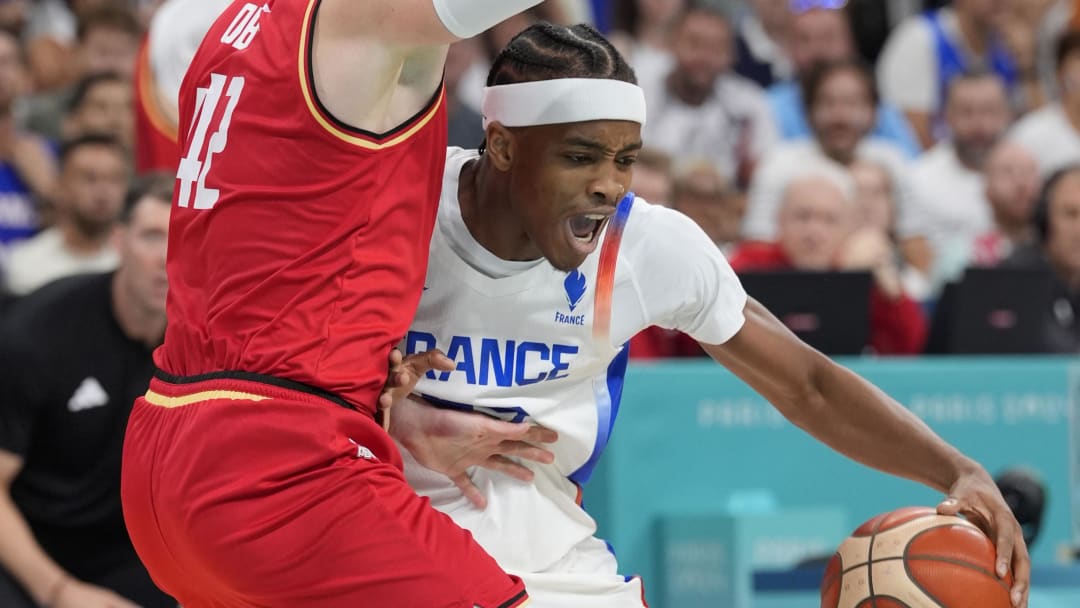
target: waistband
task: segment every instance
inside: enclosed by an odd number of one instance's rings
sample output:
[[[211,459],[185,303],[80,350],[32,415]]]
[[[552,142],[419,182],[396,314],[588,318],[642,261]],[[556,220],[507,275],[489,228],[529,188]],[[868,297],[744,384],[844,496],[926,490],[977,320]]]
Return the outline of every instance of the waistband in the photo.
[[[226,371],[190,376],[178,376],[156,369],[145,397],[146,401],[154,405],[169,408],[181,407],[211,400],[227,400],[256,402],[271,399],[286,399],[308,403],[327,403],[364,413],[347,401],[329,392],[295,381],[268,375],[239,371]]]

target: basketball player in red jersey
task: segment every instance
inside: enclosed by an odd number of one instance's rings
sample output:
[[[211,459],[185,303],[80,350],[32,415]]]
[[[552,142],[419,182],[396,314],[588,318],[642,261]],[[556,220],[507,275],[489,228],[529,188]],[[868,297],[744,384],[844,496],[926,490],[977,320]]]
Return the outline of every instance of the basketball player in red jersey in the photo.
[[[236,0],[210,28],[185,77],[179,100],[180,156],[170,229],[168,327],[164,345],[154,354],[159,372],[131,414],[125,445],[122,494],[127,524],[137,551],[158,584],[188,608],[208,606],[459,608],[512,608],[528,601],[521,581],[504,574],[468,535],[414,494],[403,479],[400,454],[375,417],[387,370],[387,354],[408,328],[420,296],[445,159],[446,121],[441,78],[447,43],[475,34],[540,0]]]
[[[233,0],[167,0],[156,10],[138,54],[134,80],[135,96],[135,164],[137,173],[161,170],[175,171],[178,157],[177,130],[178,116],[177,101],[182,80],[195,52],[212,23]]]

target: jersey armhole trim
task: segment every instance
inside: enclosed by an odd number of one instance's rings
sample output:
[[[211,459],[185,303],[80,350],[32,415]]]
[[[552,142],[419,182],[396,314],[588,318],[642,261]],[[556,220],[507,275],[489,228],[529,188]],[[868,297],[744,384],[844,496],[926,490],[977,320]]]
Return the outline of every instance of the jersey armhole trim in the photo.
[[[138,88],[137,102],[144,112],[153,128],[160,134],[173,142],[178,142],[178,127],[165,117],[158,95],[157,84],[151,68],[149,52],[149,38],[145,36],[137,57],[137,68],[136,80]]]
[[[445,85],[441,83],[428,102],[420,111],[398,126],[386,132],[379,134],[352,126],[335,117],[322,103],[318,96],[314,81],[312,43],[316,21],[316,16],[322,0],[309,0],[303,21],[299,47],[298,68],[301,91],[310,114],[325,131],[344,142],[370,150],[381,150],[395,146],[406,141],[426,126],[437,113],[443,104],[445,95]]]

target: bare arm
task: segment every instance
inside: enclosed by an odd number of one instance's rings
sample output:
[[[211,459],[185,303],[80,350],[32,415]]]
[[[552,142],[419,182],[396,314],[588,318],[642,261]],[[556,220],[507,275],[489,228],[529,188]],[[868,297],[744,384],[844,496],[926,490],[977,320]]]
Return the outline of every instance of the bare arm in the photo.
[[[11,499],[10,488],[12,483],[23,465],[22,459],[11,452],[0,450],[0,564],[18,580],[31,597],[41,605],[46,605],[54,588],[66,575],[62,568],[49,558],[34,538],[28,524]]]
[[[926,150],[934,146],[935,142],[933,134],[932,124],[933,122],[931,114],[919,111],[905,111],[904,114],[915,133],[922,148]]]
[[[10,493],[11,484],[23,466],[22,458],[13,453],[0,449],[0,565],[17,580],[38,605],[54,608],[138,608],[134,604],[106,589],[80,582],[65,572],[62,567],[48,556],[35,539],[27,522],[13,502]]]
[[[317,15],[313,44],[315,89],[327,109],[337,118],[354,127],[380,133],[392,130],[423,109],[441,82],[447,46],[464,35],[472,35],[540,2],[535,0],[324,0]]]
[[[1015,606],[1025,605],[1030,576],[1030,562],[1020,529],[988,472],[944,441],[912,413],[865,380],[803,343],[759,303],[750,298],[745,309],[745,326],[725,345],[702,345],[710,355],[770,401],[789,420],[835,450],[876,469],[919,482],[951,495],[939,508],[944,512],[962,512],[984,527],[997,540],[999,576],[1004,574],[1011,563],[1015,576],[1013,600]]]
[[[750,298],[745,311],[746,323],[742,330],[725,345],[702,345],[707,352],[766,398],[789,420],[834,449],[868,466],[923,483],[945,493],[962,474],[978,466],[939,438],[918,418],[868,382],[803,343],[758,302]]]

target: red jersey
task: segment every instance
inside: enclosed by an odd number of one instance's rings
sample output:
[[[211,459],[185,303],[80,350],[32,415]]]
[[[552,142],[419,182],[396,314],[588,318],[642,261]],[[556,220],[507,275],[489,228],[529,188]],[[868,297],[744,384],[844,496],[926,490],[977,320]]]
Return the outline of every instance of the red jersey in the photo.
[[[176,127],[161,109],[157,96],[156,82],[150,65],[148,47],[148,39],[144,38],[138,54],[134,80],[135,146],[135,168],[138,173],[160,170],[171,171],[176,169],[178,152]]]
[[[408,328],[421,295],[445,163],[446,119],[442,90],[414,118],[389,133],[375,134],[346,126],[329,114],[317,99],[311,71],[311,39],[319,0],[269,0],[257,3],[235,2],[219,17],[207,35],[185,77],[180,102],[180,157],[170,228],[168,326],[164,345],[154,354],[157,365],[168,374],[186,377],[231,371],[262,374],[299,382],[328,392],[372,413],[386,374],[388,352]]]

